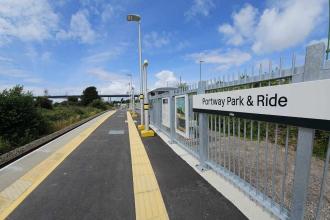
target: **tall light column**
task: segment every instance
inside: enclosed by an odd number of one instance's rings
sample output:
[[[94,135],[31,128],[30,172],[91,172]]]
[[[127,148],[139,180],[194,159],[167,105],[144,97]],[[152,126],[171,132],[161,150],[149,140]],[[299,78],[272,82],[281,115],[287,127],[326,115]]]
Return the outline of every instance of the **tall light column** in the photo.
[[[133,109],[132,109],[134,113],[135,111],[135,100],[134,87],[132,87],[132,101]]]
[[[146,60],[144,60],[143,68],[144,72],[143,76],[144,88],[144,105],[145,121],[145,130],[148,131],[149,129],[149,102],[148,98],[147,83],[147,73],[148,61]]]
[[[134,92],[133,87],[133,83],[132,74],[128,74],[126,75],[130,77],[130,88],[129,86],[130,94],[131,108],[131,109],[134,113],[135,110],[134,106],[134,102],[133,98],[134,98],[133,92],[134,94],[133,90]]]
[[[143,85],[142,66],[142,52],[141,33],[141,17],[138,15],[133,14],[129,14],[127,17],[127,21],[133,21],[138,22],[138,40],[139,58],[139,62],[140,80],[140,94],[139,98],[140,100],[140,108],[141,124],[143,124],[144,120],[143,110],[144,102],[143,89]]]

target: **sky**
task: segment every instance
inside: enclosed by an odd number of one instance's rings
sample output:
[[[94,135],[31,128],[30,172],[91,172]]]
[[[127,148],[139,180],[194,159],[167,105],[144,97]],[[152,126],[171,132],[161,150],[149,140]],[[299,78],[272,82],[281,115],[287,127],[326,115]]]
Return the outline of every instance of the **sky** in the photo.
[[[274,69],[282,56],[284,66],[290,66],[292,53],[296,54],[298,64],[303,65],[306,47],[312,43],[326,42],[328,30],[328,0],[262,0],[248,1],[236,0],[230,1],[216,0],[64,0],[0,0],[0,90],[19,84],[36,95],[42,95],[46,88],[50,95],[79,94],[88,86],[96,86],[100,94],[122,94],[128,91],[129,74],[133,74],[134,89],[139,90],[138,41],[137,23],[126,21],[126,15],[132,13],[141,15],[142,39],[142,58],[149,60],[148,75],[148,89],[164,86],[175,86],[181,77],[182,82],[193,83],[199,81],[199,60],[205,61],[202,65],[202,80],[226,77],[246,72],[250,74],[261,62],[263,69],[268,69],[270,60]]]

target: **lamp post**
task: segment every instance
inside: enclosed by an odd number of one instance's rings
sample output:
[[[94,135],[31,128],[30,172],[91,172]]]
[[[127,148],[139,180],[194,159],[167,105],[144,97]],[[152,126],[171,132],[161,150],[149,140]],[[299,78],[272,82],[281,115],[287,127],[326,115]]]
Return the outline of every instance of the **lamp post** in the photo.
[[[148,131],[149,129],[149,104],[147,86],[147,73],[148,61],[146,60],[144,60],[143,69],[144,70],[143,73],[144,73],[143,75],[144,91],[144,97],[145,97],[144,101],[144,105],[145,121],[145,130]]]
[[[135,109],[134,106],[134,102],[133,97],[134,99],[133,89],[132,74],[128,74],[126,75],[130,77],[130,85],[129,89],[130,93],[131,105],[131,109],[134,113]]]
[[[200,67],[200,83],[202,79],[202,63],[205,61],[201,60],[199,61]]]
[[[131,85],[129,81],[128,86],[128,90],[127,94],[129,95],[130,99],[129,98],[130,101],[128,107],[129,111],[130,110],[132,109],[131,100]]]
[[[134,92],[134,88],[132,85],[132,97],[131,95],[132,103],[132,107],[134,113],[135,111],[135,97]]]
[[[142,92],[143,94],[143,84],[142,67],[142,52],[141,35],[141,17],[138,15],[133,14],[129,14],[128,16],[127,14],[127,21],[131,22],[133,21],[138,23],[138,40],[139,58],[139,62],[140,80],[140,105],[141,123],[142,125],[144,120],[143,111],[143,103],[144,105],[143,97],[144,99]]]
[[[144,98],[144,103],[143,107],[145,115],[145,122],[144,129],[145,130],[141,129],[141,136],[144,137],[150,137],[154,136],[154,132],[153,130],[149,130],[149,107],[150,109],[149,102],[147,86],[147,73],[148,61],[146,60],[144,60],[143,69],[143,74],[144,90],[144,94],[145,100]]]

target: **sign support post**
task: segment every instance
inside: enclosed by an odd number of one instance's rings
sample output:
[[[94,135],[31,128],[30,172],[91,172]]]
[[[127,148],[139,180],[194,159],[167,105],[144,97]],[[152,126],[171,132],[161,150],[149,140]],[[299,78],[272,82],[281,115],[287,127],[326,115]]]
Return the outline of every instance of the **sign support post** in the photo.
[[[207,168],[206,162],[208,158],[208,136],[209,138],[208,131],[208,118],[207,113],[199,113],[199,139],[200,137],[199,143],[199,147],[200,163],[198,167],[199,169],[204,170]],[[206,83],[205,81],[200,81],[198,85],[198,89],[197,93],[199,94],[203,94],[205,93]]]
[[[313,146],[315,131],[314,129],[306,128],[299,127],[298,132],[298,138],[296,156],[294,176],[293,191],[292,209],[290,219],[300,220],[304,220],[304,213],[305,207],[308,191],[308,187],[310,174],[312,153],[313,151]],[[318,44],[307,47],[305,62],[305,67],[302,81],[309,81],[321,78],[320,73],[321,68],[323,63],[325,50],[324,43]]]
[[[175,142],[175,106],[174,97],[174,93],[175,92],[171,91],[169,93],[169,108],[170,130],[170,144],[174,144]]]

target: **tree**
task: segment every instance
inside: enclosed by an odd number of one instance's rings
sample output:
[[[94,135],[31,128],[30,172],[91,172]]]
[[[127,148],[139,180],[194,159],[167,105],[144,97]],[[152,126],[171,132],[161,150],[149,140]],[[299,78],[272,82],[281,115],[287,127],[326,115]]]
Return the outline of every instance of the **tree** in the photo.
[[[69,96],[67,100],[69,104],[74,105],[78,104],[78,97],[70,96]]]
[[[35,102],[37,107],[39,107],[47,109],[52,109],[53,107],[52,102],[53,101],[47,98],[49,97],[44,96],[42,97],[37,97]]]
[[[96,88],[97,87],[91,86],[89,87],[87,87],[83,92],[83,96],[82,94],[81,100],[83,105],[87,105],[91,103],[92,102],[94,101],[92,100],[100,99],[99,94],[98,96],[98,92]]]
[[[17,85],[11,89],[0,92],[0,138],[11,148],[22,145],[31,141],[39,137],[43,134],[47,132],[47,124],[35,106],[32,94],[29,92],[24,92],[22,86]]]
[[[90,104],[90,106],[91,106],[95,108],[102,109],[100,110],[105,110],[107,109],[107,105],[106,104],[103,100],[99,99],[97,99],[93,100]]]

